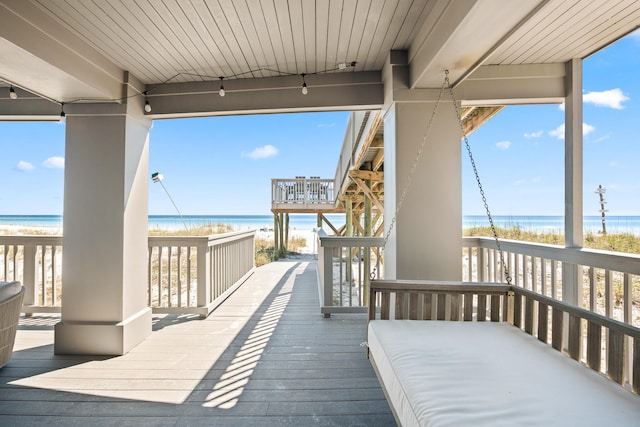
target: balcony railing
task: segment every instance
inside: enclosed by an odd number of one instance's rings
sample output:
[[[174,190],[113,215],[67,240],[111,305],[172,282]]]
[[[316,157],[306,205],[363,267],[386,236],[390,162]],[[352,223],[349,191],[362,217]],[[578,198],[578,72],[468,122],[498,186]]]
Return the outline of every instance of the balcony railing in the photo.
[[[576,267],[581,274],[577,275],[582,297],[581,307],[615,320],[640,327],[640,255],[583,249],[564,248],[559,246],[501,240],[500,244],[504,254],[504,258],[514,285],[562,301],[563,279],[563,269]],[[343,237],[327,236],[321,229],[318,234],[318,274],[321,312],[325,314],[348,311],[364,311],[368,282],[372,271],[374,278],[384,278],[384,263],[380,256],[383,239],[371,237]],[[463,253],[463,267],[462,278],[464,282],[507,282],[494,239],[475,237],[466,237],[462,239]]]
[[[501,240],[500,244],[506,265],[514,285],[556,299],[562,300],[563,270],[571,266],[576,266],[579,272],[577,277],[582,295],[581,307],[625,323],[640,326],[640,255],[576,248],[565,248],[560,246]],[[463,281],[506,282],[505,275],[496,246],[495,239],[479,237],[464,237],[463,242],[463,253],[465,269],[463,276]]]
[[[254,257],[255,231],[241,231],[201,237],[149,237],[148,266],[148,305],[157,313],[197,314],[204,318],[245,280],[255,270]],[[62,236],[0,236],[0,281],[20,280],[26,289],[22,312],[28,314],[61,311],[62,299]]]
[[[383,278],[383,265],[381,257],[381,248],[385,239],[378,237],[357,237],[329,236],[321,229],[317,232],[318,262],[318,277],[321,312],[328,317],[331,313],[358,312],[365,312],[368,299],[368,287],[371,279]]]
[[[272,209],[277,210],[281,209],[288,210],[317,210],[323,207],[333,208],[335,204],[334,179],[321,179],[318,177],[304,178],[306,177],[297,177],[286,179],[272,179]]]

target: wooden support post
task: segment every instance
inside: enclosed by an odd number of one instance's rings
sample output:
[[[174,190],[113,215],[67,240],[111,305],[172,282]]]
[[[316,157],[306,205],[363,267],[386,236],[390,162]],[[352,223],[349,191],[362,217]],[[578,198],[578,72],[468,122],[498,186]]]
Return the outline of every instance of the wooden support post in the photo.
[[[345,235],[348,237],[353,236],[353,201],[351,198],[347,197],[344,202],[345,204],[345,212],[346,217],[345,220],[346,228]],[[352,275],[351,250],[351,248],[347,248],[347,257],[346,266],[345,277],[348,283],[351,283]]]
[[[278,253],[279,257],[284,257],[286,256],[284,239],[284,213],[280,213],[279,216],[279,243]]]
[[[274,245],[273,249],[272,258],[273,260],[277,260],[279,257],[279,240],[278,236],[279,226],[279,215],[278,213],[274,213],[274,228],[273,226],[274,234]]]
[[[364,260],[363,294],[363,305],[367,304],[369,297],[370,276],[371,268],[371,249],[367,247],[363,248]],[[365,195],[364,202],[364,236],[372,236],[372,200],[370,196]],[[371,189],[371,180],[367,179],[365,182],[367,188]]]
[[[283,241],[284,245],[285,255],[288,250],[289,238],[289,213],[285,213],[285,232]]]

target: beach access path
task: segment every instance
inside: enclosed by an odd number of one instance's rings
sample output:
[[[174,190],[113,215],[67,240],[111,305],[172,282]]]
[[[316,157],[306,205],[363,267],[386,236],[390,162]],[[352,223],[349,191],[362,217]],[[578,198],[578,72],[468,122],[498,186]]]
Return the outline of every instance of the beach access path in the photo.
[[[327,320],[321,316],[319,309],[315,259],[310,255],[263,265],[226,301],[205,320],[193,316],[155,315],[152,335],[128,354],[117,357],[57,356],[53,354],[53,325],[59,321],[58,317],[47,315],[21,319],[12,359],[0,372],[0,425],[37,427],[54,425],[75,426],[301,426],[323,425],[342,426],[395,426],[394,419],[361,343],[366,340],[366,317],[362,315],[334,315]]]

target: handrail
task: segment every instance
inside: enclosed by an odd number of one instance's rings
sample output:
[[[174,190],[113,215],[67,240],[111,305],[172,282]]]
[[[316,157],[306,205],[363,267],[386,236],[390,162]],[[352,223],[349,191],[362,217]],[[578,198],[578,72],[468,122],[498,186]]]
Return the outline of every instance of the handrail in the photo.
[[[534,243],[500,239],[500,245],[503,251],[538,257],[542,257],[562,262],[612,270],[623,271],[631,274],[640,275],[640,255],[615,252],[584,248],[568,248],[557,245]],[[497,247],[494,239],[483,237],[463,237],[463,246],[496,249]]]
[[[152,236],[148,238],[148,305],[157,313],[198,314],[204,318],[255,270],[254,258],[255,229],[207,236]],[[62,274],[63,236],[2,235],[0,239],[0,280],[19,280],[26,288],[22,311],[28,315],[35,313],[60,313],[62,301]]]

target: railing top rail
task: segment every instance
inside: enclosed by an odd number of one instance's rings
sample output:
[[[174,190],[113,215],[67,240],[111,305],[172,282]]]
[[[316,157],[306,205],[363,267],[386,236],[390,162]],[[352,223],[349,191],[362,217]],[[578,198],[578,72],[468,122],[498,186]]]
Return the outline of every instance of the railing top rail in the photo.
[[[479,282],[445,281],[421,280],[372,280],[370,286],[371,291],[391,291],[410,292],[412,291],[457,294],[471,293],[478,294],[502,294],[512,290],[509,285],[499,283]]]
[[[38,245],[36,244],[54,245],[58,246],[62,245],[63,237],[58,235],[0,235],[0,245]]]
[[[626,272],[631,274],[640,275],[640,255],[583,248],[566,248],[562,246],[500,239],[501,248],[505,251],[560,261],[573,264]],[[463,246],[475,246],[483,248],[497,249],[496,244],[494,239],[483,237],[463,237]]]
[[[319,236],[321,246],[324,247],[381,247],[384,243],[384,237],[378,237],[356,236],[349,237],[345,236],[328,236]]]
[[[236,231],[218,234],[215,234],[203,236],[149,236],[149,246],[212,246],[234,240],[238,240],[244,238],[248,238],[255,235],[257,230],[253,229],[250,230]]]

